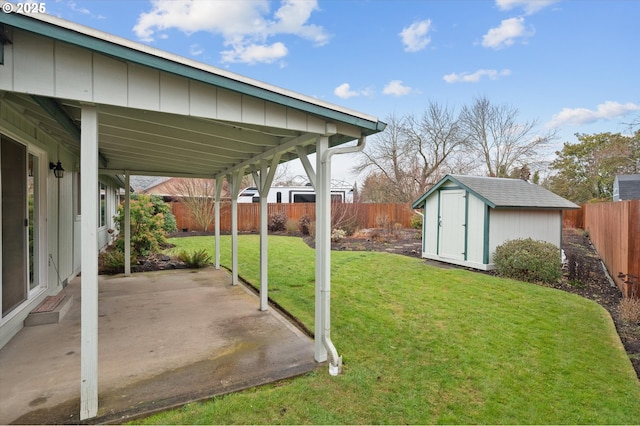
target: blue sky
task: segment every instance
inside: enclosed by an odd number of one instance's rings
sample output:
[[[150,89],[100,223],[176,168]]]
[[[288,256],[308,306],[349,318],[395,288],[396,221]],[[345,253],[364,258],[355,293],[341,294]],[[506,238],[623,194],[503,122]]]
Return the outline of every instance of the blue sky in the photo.
[[[285,1],[249,0],[46,0],[46,9],[50,14],[294,91],[385,119],[389,115],[422,114],[430,101],[457,109],[483,95],[493,103],[517,107],[522,121],[536,120],[541,131],[552,128],[558,129],[557,149],[565,141],[576,142],[575,133],[630,132],[626,123],[640,118],[640,1],[628,0],[589,1],[569,0],[319,0]],[[344,159],[334,170],[334,177],[354,180]]]

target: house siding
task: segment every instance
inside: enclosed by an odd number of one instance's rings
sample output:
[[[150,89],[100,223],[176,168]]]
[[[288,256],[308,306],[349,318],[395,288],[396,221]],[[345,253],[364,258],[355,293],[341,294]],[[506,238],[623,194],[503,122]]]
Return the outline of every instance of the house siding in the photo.
[[[326,134],[327,122],[313,115],[281,105],[275,105],[248,95],[192,81],[187,78],[133,63],[124,63],[95,52],[90,52],[83,48],[13,28],[13,44],[4,46],[5,61],[0,74],[0,90],[14,91],[64,99],[125,107],[273,127],[318,134]],[[339,129],[356,137],[360,136],[360,131],[342,123]]]
[[[26,146],[29,151],[37,155],[41,163],[39,170],[43,177],[40,188],[41,193],[40,202],[44,210],[39,219],[41,229],[40,238],[41,249],[38,255],[41,266],[40,271],[40,287],[34,292],[16,309],[0,320],[0,347],[4,346],[23,326],[24,319],[47,295],[54,295],[61,291],[66,282],[75,276],[80,271],[80,235],[79,230],[80,218],[76,217],[74,205],[77,194],[74,182],[78,175],[74,171],[79,161],[78,157],[69,151],[54,138],[47,134],[26,117],[13,109],[0,99],[0,133]],[[107,178],[110,197],[109,210],[107,216],[109,226],[113,226],[113,218],[116,206],[116,182]],[[54,177],[48,166],[49,162],[60,161],[65,169],[64,177],[60,180]],[[105,226],[103,243],[109,242]]]

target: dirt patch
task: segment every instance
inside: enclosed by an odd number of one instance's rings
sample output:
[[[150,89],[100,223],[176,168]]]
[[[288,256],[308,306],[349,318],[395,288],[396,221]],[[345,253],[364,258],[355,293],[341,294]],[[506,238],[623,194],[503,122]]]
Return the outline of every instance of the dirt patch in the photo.
[[[611,316],[621,340],[637,374],[640,379],[640,324],[627,321],[623,319],[619,305],[622,298],[622,293],[613,283],[603,267],[600,257],[587,236],[582,230],[574,229],[564,229],[563,234],[563,246],[568,264],[562,282],[553,287],[582,296],[596,302],[605,308]],[[575,267],[575,272],[571,269]]]

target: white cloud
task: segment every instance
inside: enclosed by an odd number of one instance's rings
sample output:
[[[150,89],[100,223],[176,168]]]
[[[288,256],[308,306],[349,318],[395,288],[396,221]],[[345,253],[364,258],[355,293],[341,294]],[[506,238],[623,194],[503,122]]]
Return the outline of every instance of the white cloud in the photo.
[[[169,29],[177,29],[187,34],[203,31],[221,35],[224,41],[224,45],[230,49],[221,53],[224,62],[270,62],[288,52],[283,42],[268,43],[267,38],[285,34],[294,35],[311,41],[316,45],[323,45],[328,42],[329,36],[322,26],[307,23],[312,13],[318,9],[316,0],[282,0],[278,9],[271,14],[269,0],[239,1],[199,1],[177,0],[151,0],[152,7],[150,11],[140,14],[133,30],[137,37],[143,41],[152,42],[157,33]]]
[[[482,42],[482,46],[497,49],[513,45],[517,38],[525,38],[533,35],[533,30],[527,31],[524,25],[524,17],[517,17],[503,20],[499,26],[495,28],[491,28],[483,37]]]
[[[200,46],[197,44],[194,44],[190,45],[189,51],[191,55],[196,56],[201,55],[204,51],[201,46]]]
[[[257,45],[253,44],[245,46],[239,46],[231,50],[221,51],[223,62],[237,62],[250,64],[261,63],[271,63],[286,56],[288,52],[288,50],[284,44],[280,42],[277,42],[271,45]]]
[[[524,9],[525,13],[530,15],[539,11],[546,7],[559,1],[560,0],[496,0],[496,4],[500,10],[510,10],[514,8],[521,7]]]
[[[585,108],[563,108],[560,113],[554,115],[549,123],[545,127],[552,128],[562,125],[575,125],[588,124],[600,120],[608,120],[623,116],[634,111],[640,111],[640,105],[632,103],[628,103],[622,104],[618,102],[611,101],[607,101],[598,105],[596,111]]]
[[[429,35],[429,31],[431,26],[431,20],[427,19],[422,21],[416,22],[405,28],[399,34],[402,40],[404,46],[404,50],[408,52],[416,52],[422,50],[430,43],[431,39]]]
[[[78,6],[76,2],[74,1],[68,1],[68,6],[75,12],[77,12],[86,15],[91,15],[91,13],[87,8]]]
[[[343,83],[334,89],[334,94],[339,97],[345,99],[356,96],[358,96],[360,93],[356,91],[351,90],[350,85],[347,83]]]
[[[390,95],[399,96],[403,96],[408,94],[412,92],[412,88],[408,86],[403,85],[401,80],[393,80],[385,86],[383,90],[383,94]]]
[[[504,69],[500,71],[494,70],[484,69],[480,69],[472,73],[453,73],[445,75],[443,78],[447,83],[460,83],[458,82],[474,83],[479,82],[484,76],[492,80],[495,80],[501,77],[509,76],[512,72],[508,69]]]

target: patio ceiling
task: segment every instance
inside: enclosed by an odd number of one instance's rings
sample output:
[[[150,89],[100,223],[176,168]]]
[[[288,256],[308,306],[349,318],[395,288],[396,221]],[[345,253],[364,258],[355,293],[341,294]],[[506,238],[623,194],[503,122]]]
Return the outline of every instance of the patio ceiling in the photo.
[[[99,105],[99,149],[101,174],[123,174],[126,170],[132,174],[212,178],[231,169],[235,166],[256,163],[262,159],[269,160],[278,152],[282,153],[280,162],[288,161],[297,157],[296,146],[304,146],[310,154],[315,151],[314,141],[318,135],[279,128],[208,119],[107,105]],[[81,109],[79,101],[65,100],[48,100],[49,104],[58,109],[57,116],[42,107],[42,97],[0,91],[0,98],[13,112],[22,115],[60,142],[72,153],[79,155],[80,149],[79,133]],[[60,116],[67,117],[67,125],[62,124]],[[77,132],[68,126],[76,127]]]

